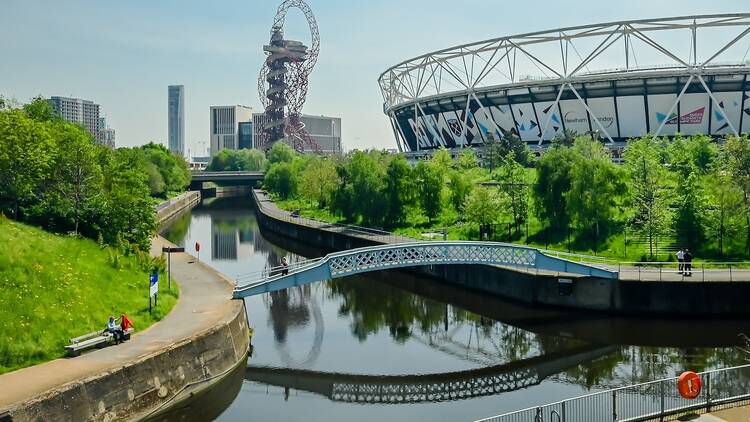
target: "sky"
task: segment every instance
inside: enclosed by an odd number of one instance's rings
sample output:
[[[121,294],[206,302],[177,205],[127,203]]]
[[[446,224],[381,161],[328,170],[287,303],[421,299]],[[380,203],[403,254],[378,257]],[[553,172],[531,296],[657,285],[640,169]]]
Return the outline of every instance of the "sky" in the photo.
[[[167,85],[185,85],[186,146],[195,156],[209,141],[209,106],[241,104],[262,111],[257,89],[258,74],[265,57],[261,47],[268,42],[270,28],[280,0],[247,0],[197,1],[189,0],[64,0],[0,0],[0,95],[26,102],[34,96],[70,96],[92,100],[101,105],[101,111],[117,134],[117,146],[135,146],[151,141],[167,144]],[[389,67],[414,56],[463,43],[545,29],[618,20],[750,11],[748,0],[676,0],[615,2],[598,0],[539,1],[413,0],[306,0],[314,12],[320,29],[321,47],[319,60],[310,78],[304,114],[341,116],[344,149],[395,148],[395,141],[388,119],[382,112],[382,99],[377,82],[378,76]],[[285,28],[285,37],[309,43],[310,37],[306,22],[299,10],[291,10]]]

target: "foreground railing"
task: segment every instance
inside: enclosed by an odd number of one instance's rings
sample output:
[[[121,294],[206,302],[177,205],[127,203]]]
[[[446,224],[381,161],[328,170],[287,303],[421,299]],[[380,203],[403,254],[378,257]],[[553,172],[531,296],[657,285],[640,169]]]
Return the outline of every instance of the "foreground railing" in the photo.
[[[683,398],[679,395],[677,388],[678,377],[669,378],[595,393],[544,405],[529,408],[484,419],[476,422],[581,422],[585,421],[608,422],[626,422],[647,421],[657,418],[664,421],[677,419],[680,414],[690,411],[699,413],[739,405],[750,404],[750,365],[734,367],[703,372],[699,374],[703,387],[699,397],[691,400]]]

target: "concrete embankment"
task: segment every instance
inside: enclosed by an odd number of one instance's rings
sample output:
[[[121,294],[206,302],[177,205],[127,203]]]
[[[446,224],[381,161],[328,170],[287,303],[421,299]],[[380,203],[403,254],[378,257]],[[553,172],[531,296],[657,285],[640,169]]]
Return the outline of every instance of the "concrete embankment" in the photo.
[[[216,384],[245,364],[249,342],[248,326],[243,302],[230,300],[233,282],[188,254],[173,254],[172,259],[172,275],[180,282],[181,296],[173,310],[161,321],[143,332],[137,331],[130,341],[69,359],[60,359],[9,373],[0,377],[0,421],[92,421],[137,420],[154,416],[165,412]],[[189,193],[173,200],[173,209],[187,209],[194,204],[194,194]],[[161,247],[172,245],[158,235],[152,242],[152,255],[161,255]],[[165,210],[159,221],[169,218],[177,213]]]
[[[532,274],[503,267],[484,265],[434,265],[414,268],[408,271],[474,290],[488,293],[529,305],[539,305],[626,314],[656,314],[674,316],[718,316],[750,314],[746,298],[750,296],[750,282],[688,281],[651,282],[622,280],[611,280],[592,277],[565,275],[573,284],[560,283],[561,278],[554,274]],[[331,251],[336,251],[408,240],[396,237],[333,225],[329,225],[303,218],[291,218],[287,212],[280,210],[262,191],[254,190],[252,200],[257,212],[260,226],[265,229]]]

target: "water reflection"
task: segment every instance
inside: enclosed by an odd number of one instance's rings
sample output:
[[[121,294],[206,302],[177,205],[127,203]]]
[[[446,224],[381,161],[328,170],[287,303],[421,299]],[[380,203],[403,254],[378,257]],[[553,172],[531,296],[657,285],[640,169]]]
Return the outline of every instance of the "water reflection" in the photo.
[[[747,319],[689,320],[666,318],[624,318],[561,310],[531,308],[405,272],[390,271],[303,286],[246,300],[255,351],[246,370],[241,391],[219,420],[255,420],[381,420],[472,419],[590,392],[674,375],[685,369],[702,370],[746,363],[747,354],[737,349],[739,332],[750,332]],[[259,230],[248,200],[217,199],[178,219],[164,235],[189,249],[198,240],[204,247],[201,258],[230,277],[277,266],[284,255],[292,262],[329,252]]]

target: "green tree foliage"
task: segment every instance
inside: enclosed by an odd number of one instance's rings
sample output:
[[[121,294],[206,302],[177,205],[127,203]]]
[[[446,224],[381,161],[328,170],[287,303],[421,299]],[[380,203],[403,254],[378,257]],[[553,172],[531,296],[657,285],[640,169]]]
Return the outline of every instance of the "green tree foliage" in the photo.
[[[268,162],[263,151],[255,149],[243,149],[237,150],[223,149],[212,157],[206,169],[208,171],[259,171],[264,170],[268,167]]]
[[[162,196],[169,190],[181,190],[188,184],[190,175],[185,160],[172,155],[165,148],[151,144],[138,148],[124,148],[114,151],[97,144],[84,128],[61,120],[55,115],[47,101],[37,98],[22,108],[6,108],[0,111],[0,212],[18,220],[33,223],[54,231],[79,233],[92,238],[100,238],[111,245],[132,244],[144,250],[148,248],[155,228],[152,194]]]
[[[660,152],[661,146],[657,140],[649,137],[633,140],[629,143],[624,155],[630,178],[630,196],[633,212],[630,222],[630,226],[648,241],[650,257],[654,257],[654,249],[660,236],[664,234],[670,221],[668,186],[666,186],[669,176],[667,170],[660,161]]]
[[[436,218],[440,213],[442,209],[442,193],[444,184],[443,175],[439,164],[433,163],[428,164],[421,162],[416,166],[415,171],[420,202],[422,209],[430,221]]]
[[[537,164],[537,176],[533,188],[533,195],[536,215],[546,226],[554,232],[559,232],[567,229],[570,223],[570,216],[565,194],[570,190],[572,169],[575,161],[575,153],[571,148],[554,146],[543,154]]]
[[[735,233],[738,226],[737,220],[742,218],[742,213],[737,211],[742,209],[742,191],[733,181],[730,175],[724,170],[724,166],[717,166],[705,181],[705,190],[708,194],[708,203],[706,217],[706,221],[709,237],[714,237],[717,242],[718,251],[720,256],[724,256],[726,240]]]
[[[503,148],[500,144],[494,133],[489,132],[485,134],[485,141],[482,147],[482,159],[484,167],[488,168],[492,175],[493,170],[499,166],[503,158]]]
[[[433,155],[430,160],[430,164],[435,168],[440,171],[440,173],[445,175],[449,171],[453,168],[454,163],[452,158],[448,150],[444,147],[440,147]]]
[[[501,207],[499,195],[492,189],[484,186],[480,186],[473,189],[470,194],[466,197],[463,208],[467,222],[475,224],[481,227],[485,227],[496,222],[499,217]]]
[[[467,170],[471,170],[478,167],[478,161],[477,156],[473,148],[468,148],[470,149],[465,149],[459,154],[457,162],[458,168],[465,171]]]
[[[284,162],[291,163],[296,155],[294,149],[284,142],[279,141],[274,143],[272,147],[268,150],[267,154],[267,158],[270,164],[274,164]]]
[[[319,208],[323,208],[329,203],[332,198],[333,193],[338,186],[340,181],[334,161],[329,158],[312,157],[308,161],[306,166],[300,176],[299,187],[300,193],[308,199],[316,202]]]
[[[668,149],[669,161],[674,171],[676,171],[684,177],[695,171],[702,175],[709,173],[714,162],[718,156],[718,147],[709,136],[700,135],[687,138],[677,137],[670,142],[665,140],[661,141],[662,146],[669,144]]]
[[[298,175],[295,171],[294,167],[291,162],[279,162],[272,165],[266,173],[264,179],[264,186],[269,190],[278,194],[281,198],[286,199],[292,197],[297,193],[298,183]]]
[[[19,220],[24,218],[24,213],[29,207],[39,203],[43,189],[43,181],[48,180],[53,163],[53,158],[55,143],[47,126],[30,118],[21,110],[6,110],[0,113],[0,204],[3,212]]]
[[[682,246],[687,246],[696,251],[702,245],[705,240],[705,234],[704,230],[705,220],[705,212],[707,207],[705,195],[699,182],[699,177],[697,172],[690,172],[687,177],[679,179],[677,183],[675,208],[674,225],[677,236],[678,243]]]
[[[462,172],[455,171],[450,174],[449,180],[450,186],[450,200],[453,207],[459,213],[463,211],[463,207],[467,196],[471,193],[473,186],[472,179]]]
[[[746,253],[750,253],[750,144],[746,136],[740,138],[730,137],[726,140],[725,149],[727,170],[731,176],[734,183],[741,191],[742,205],[742,211],[745,221],[745,245]]]
[[[507,206],[503,207],[510,213],[510,219],[515,229],[516,235],[520,233],[522,225],[526,223],[528,216],[529,186],[526,180],[525,168],[515,160],[516,155],[510,151],[504,158],[498,172],[495,177],[501,184],[501,191]]]
[[[385,190],[388,206],[386,220],[385,222],[387,226],[394,227],[402,223],[405,219],[407,206],[413,205],[416,200],[413,171],[402,154],[390,160],[386,172],[387,176]]]
[[[566,199],[572,219],[583,233],[590,232],[594,237],[595,245],[600,242],[605,231],[610,228],[616,208],[625,189],[620,170],[616,165],[612,163],[609,151],[599,142],[581,136],[575,141],[573,149],[575,158],[571,171],[571,185],[570,190],[566,195]]]

